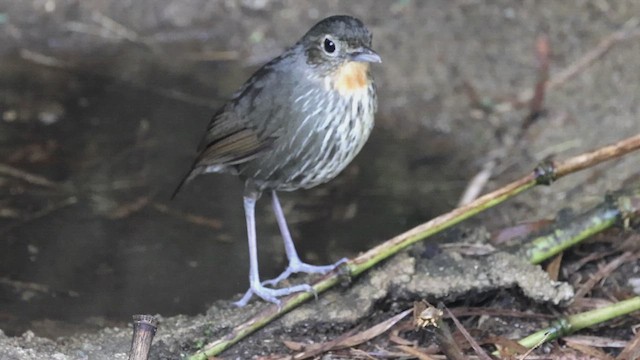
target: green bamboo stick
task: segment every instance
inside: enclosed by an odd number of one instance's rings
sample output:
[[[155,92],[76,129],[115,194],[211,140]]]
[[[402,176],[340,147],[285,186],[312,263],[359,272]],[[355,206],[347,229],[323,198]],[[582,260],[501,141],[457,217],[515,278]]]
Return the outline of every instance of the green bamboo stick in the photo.
[[[539,236],[531,241],[518,251],[533,264],[538,264],[577,244],[593,235],[609,228],[617,223],[624,222],[637,218],[640,214],[640,184],[628,190],[619,191],[607,197],[603,203],[580,215],[565,222],[566,226],[561,225],[554,228],[550,233]]]
[[[558,320],[551,326],[526,337],[517,342],[529,349],[545,341],[553,340],[576,332],[580,330],[636,311],[640,311],[640,297],[637,296],[632,298],[601,308],[569,316],[563,319]]]

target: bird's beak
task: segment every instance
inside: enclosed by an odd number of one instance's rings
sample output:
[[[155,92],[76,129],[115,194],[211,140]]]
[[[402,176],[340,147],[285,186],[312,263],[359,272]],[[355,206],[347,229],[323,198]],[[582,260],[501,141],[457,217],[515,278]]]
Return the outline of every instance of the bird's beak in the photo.
[[[352,61],[361,62],[378,63],[382,62],[381,58],[376,52],[369,48],[364,47],[356,50],[350,53],[350,57]]]

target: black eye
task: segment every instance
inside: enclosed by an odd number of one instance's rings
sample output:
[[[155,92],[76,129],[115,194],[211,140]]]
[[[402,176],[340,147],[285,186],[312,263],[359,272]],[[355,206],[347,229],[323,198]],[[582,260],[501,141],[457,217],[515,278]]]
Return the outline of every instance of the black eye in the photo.
[[[335,52],[336,48],[336,46],[334,42],[328,38],[327,37],[324,41],[324,50],[328,53],[330,54]]]

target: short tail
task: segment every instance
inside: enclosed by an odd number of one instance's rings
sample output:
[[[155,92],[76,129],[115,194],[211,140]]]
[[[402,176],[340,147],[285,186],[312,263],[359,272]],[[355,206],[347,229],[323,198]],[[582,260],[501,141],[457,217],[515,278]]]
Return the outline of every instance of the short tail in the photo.
[[[176,196],[178,192],[182,189],[182,187],[192,180],[203,172],[203,169],[199,167],[194,167],[184,176],[172,194],[170,199],[173,200]]]

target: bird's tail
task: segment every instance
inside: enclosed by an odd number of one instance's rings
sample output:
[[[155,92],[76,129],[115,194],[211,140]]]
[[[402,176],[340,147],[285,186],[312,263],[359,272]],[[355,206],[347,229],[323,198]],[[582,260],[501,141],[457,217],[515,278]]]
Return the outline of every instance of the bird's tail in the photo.
[[[177,194],[182,188],[185,185],[203,172],[203,168],[199,167],[193,167],[182,179],[172,194],[170,199],[173,200]]]

